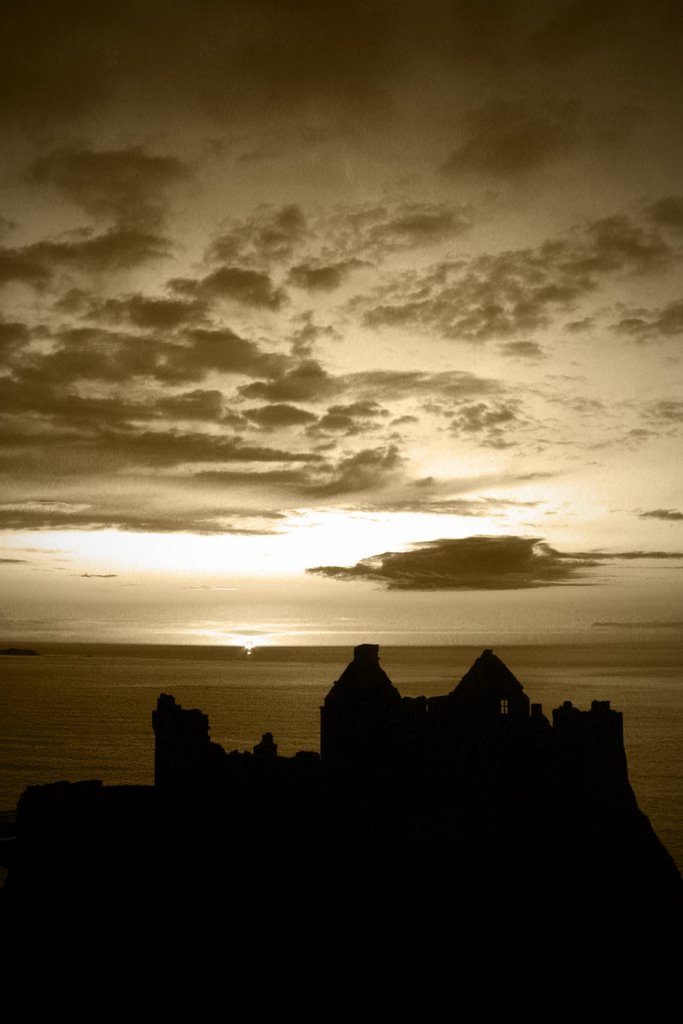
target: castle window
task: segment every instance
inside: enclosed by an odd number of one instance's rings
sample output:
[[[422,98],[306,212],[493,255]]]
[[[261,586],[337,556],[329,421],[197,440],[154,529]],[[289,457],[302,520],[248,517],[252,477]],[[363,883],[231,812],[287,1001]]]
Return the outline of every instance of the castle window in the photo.
[[[507,715],[509,711],[509,704],[507,699],[501,699],[500,704],[500,715]]]

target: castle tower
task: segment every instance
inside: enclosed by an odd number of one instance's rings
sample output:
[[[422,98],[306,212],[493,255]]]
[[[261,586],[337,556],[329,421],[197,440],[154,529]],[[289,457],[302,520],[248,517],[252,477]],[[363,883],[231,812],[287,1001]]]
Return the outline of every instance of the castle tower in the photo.
[[[158,698],[156,710],[152,714],[152,722],[155,738],[154,777],[156,787],[175,790],[191,788],[206,782],[210,748],[208,716],[197,709],[185,710],[175,701],[173,696],[162,694]]]
[[[401,719],[402,697],[380,665],[378,645],[363,644],[354,648],[354,657],[327,695],[321,710],[321,757],[328,762],[343,762],[368,763],[383,760],[392,745],[397,726]]]

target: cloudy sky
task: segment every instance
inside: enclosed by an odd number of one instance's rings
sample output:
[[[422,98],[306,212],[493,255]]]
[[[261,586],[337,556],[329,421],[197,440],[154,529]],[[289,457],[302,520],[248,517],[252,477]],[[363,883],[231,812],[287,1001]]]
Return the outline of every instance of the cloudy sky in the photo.
[[[1,169],[0,244],[0,633],[8,642],[24,638],[213,642],[447,642],[576,636],[680,635],[683,603],[683,496],[681,485],[683,283],[683,6],[676,0],[347,0],[346,4],[312,0],[6,0],[0,44]]]

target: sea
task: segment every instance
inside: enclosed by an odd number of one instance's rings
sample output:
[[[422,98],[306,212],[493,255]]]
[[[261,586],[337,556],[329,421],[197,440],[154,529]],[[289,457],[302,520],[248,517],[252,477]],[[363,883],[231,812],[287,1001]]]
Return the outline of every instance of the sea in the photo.
[[[12,812],[25,787],[64,780],[100,779],[105,785],[153,784],[153,749],[152,712],[161,693],[172,694],[184,708],[198,708],[208,715],[211,738],[228,750],[251,750],[265,731],[271,732],[282,756],[319,748],[319,709],[328,690],[352,658],[352,647],[274,646],[207,646],[51,643],[34,645],[40,656],[0,656],[0,812]],[[640,807],[681,871],[683,867],[683,640],[640,642],[590,644],[513,644],[493,648],[519,680],[532,703],[541,703],[546,716],[567,699],[580,709],[589,709],[592,700],[609,700],[613,708],[622,712],[630,780]],[[433,696],[449,692],[481,653],[482,646],[395,646],[381,647],[380,664],[404,696]]]

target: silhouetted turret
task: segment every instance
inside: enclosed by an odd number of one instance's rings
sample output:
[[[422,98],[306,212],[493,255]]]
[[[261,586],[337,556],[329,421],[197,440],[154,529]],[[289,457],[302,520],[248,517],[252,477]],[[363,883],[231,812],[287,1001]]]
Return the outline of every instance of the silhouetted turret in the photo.
[[[328,762],[376,762],[386,757],[395,746],[401,721],[402,697],[378,662],[379,645],[363,644],[354,648],[354,657],[327,695],[321,711],[321,756]]]
[[[158,699],[156,710],[151,714],[155,738],[155,785],[160,788],[176,789],[193,787],[202,784],[206,781],[210,747],[208,716],[197,709],[184,710],[171,695],[161,694]]]

